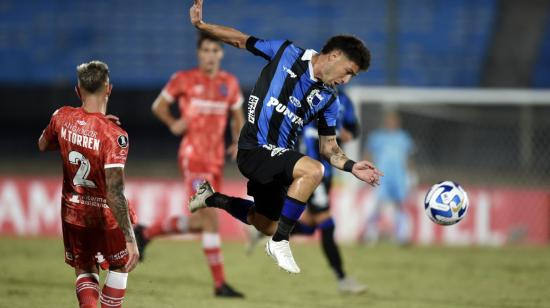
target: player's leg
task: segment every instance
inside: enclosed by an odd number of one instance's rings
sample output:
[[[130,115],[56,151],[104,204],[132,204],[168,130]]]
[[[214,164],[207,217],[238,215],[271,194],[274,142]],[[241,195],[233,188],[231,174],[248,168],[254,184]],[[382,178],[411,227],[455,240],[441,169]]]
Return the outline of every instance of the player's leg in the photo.
[[[409,216],[405,208],[405,203],[407,192],[406,183],[404,179],[394,184],[398,184],[392,186],[392,197],[395,201],[394,233],[396,241],[400,245],[408,245],[410,242],[410,229],[411,229]]]
[[[215,289],[214,294],[220,297],[243,297],[243,294],[235,290],[226,282],[221,245],[221,240],[219,232],[219,227],[218,212],[213,208],[203,208],[192,215],[192,219],[195,215],[200,215],[201,219],[202,241],[203,251],[213,279]],[[209,179],[217,190],[221,188],[222,175],[222,170],[216,173],[211,175],[213,176]]]
[[[80,308],[96,308],[99,297],[99,280],[98,269],[92,254],[85,245],[88,241],[87,233],[85,228],[67,223],[63,221],[62,228],[65,256],[65,262],[69,265],[74,268],[76,277],[75,286],[75,292]]]
[[[124,267],[128,260],[128,252],[126,248],[126,242],[122,231],[118,228],[114,229],[106,230],[101,234],[97,234],[97,240],[99,244],[99,254],[105,258],[108,265],[108,270],[101,293],[100,299],[102,308],[121,308],[124,300],[127,284],[128,274],[125,270]]]

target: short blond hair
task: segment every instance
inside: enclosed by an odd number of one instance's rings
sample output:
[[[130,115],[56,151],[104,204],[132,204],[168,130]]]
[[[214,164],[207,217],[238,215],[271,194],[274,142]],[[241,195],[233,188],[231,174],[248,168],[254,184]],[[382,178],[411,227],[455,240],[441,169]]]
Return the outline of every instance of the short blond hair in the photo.
[[[109,70],[108,65],[100,61],[95,60],[87,63],[82,63],[76,67],[79,85],[85,90],[90,93],[94,93],[103,88],[103,87],[109,78]]]

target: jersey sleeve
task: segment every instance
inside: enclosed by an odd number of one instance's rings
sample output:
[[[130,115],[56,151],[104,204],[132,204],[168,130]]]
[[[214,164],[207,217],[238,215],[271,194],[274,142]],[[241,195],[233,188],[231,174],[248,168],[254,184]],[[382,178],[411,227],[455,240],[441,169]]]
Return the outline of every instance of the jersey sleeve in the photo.
[[[129,146],[129,142],[127,133],[122,131],[116,131],[109,135],[106,141],[106,145],[104,153],[104,168],[114,168],[119,167],[124,168],[127,158]]]
[[[49,122],[48,126],[44,129],[42,133],[42,137],[49,143],[58,143],[56,125],[57,119],[60,109],[57,109],[52,115]]]
[[[260,56],[267,60],[267,61],[271,61],[275,56],[280,48],[285,44],[286,40],[265,40],[250,36],[246,43],[246,49],[255,55]]]
[[[352,133],[353,137],[357,137],[359,133],[359,127],[358,122],[353,104],[347,95],[340,93],[339,96],[340,104],[340,108],[343,108],[343,112],[341,114],[341,123],[342,127]]]
[[[231,111],[232,110],[241,110],[244,99],[238,80],[234,77],[233,76],[231,83],[231,89],[229,103]]]
[[[333,95],[332,102],[327,105],[320,113],[317,120],[318,124],[318,132],[320,136],[331,136],[336,135],[336,126],[340,103],[338,97],[334,96]]]
[[[184,94],[184,82],[185,78],[183,73],[174,73],[170,79],[164,87],[161,93],[162,97],[168,101],[168,102],[172,103],[180,96]]]

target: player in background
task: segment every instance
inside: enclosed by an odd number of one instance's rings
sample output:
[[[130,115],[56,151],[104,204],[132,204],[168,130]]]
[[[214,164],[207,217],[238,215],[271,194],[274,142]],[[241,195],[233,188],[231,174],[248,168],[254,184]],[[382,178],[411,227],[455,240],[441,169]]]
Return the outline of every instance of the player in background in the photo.
[[[61,206],[63,236],[65,251],[65,262],[75,269],[76,278],[76,295],[81,308],[97,307],[97,301],[101,300],[101,307],[121,307],[124,297],[128,273],[134,269],[139,259],[138,249],[132,227],[133,214],[130,210],[124,195],[124,167],[128,153],[128,135],[124,130],[115,124],[105,115],[112,86],[109,82],[109,70],[105,63],[98,61],[93,61],[77,66],[78,83],[76,91],[82,102],[82,106],[77,108],[65,106],[54,112],[48,125],[38,140],[39,151],[59,151],[63,164],[63,184]],[[104,269],[109,269],[100,296],[99,289],[99,272],[98,264]]]
[[[413,141],[408,132],[401,128],[399,115],[394,111],[390,111],[385,114],[382,127],[370,133],[367,138],[365,145],[365,158],[372,159],[379,166],[383,166],[385,173],[385,177],[381,180],[382,185],[375,191],[374,204],[372,208],[369,204],[370,215],[368,215],[363,240],[373,244],[377,242],[379,237],[379,229],[380,213],[382,206],[389,203],[393,205],[395,210],[394,221],[394,236],[400,246],[409,244],[411,237],[411,221],[404,208],[405,203],[413,176],[411,156],[413,151],[414,145]]]
[[[352,173],[358,178],[374,186],[378,183],[381,173],[368,161],[354,162],[347,157],[336,142],[336,120],[339,104],[334,87],[348,82],[355,75],[369,67],[370,53],[361,40],[351,36],[341,35],[330,38],[320,53],[300,48],[288,41],[259,39],[232,28],[206,23],[202,19],[202,0],[196,0],[190,10],[191,23],[200,30],[238,48],[247,49],[254,54],[263,57],[268,63],[263,69],[249,98],[247,109],[247,120],[239,138],[237,161],[241,173],[248,178],[248,194],[254,197],[254,201],[237,198],[215,193],[208,182],[202,184],[189,204],[190,211],[195,211],[201,208],[212,207],[223,209],[244,223],[253,225],[264,234],[274,236],[266,243],[266,251],[274,260],[278,266],[290,273],[299,273],[300,269],[293,258],[289,243],[290,234],[305,208],[305,204],[315,189],[322,182],[324,167],[320,162],[293,149],[303,125],[317,119],[320,138],[320,152],[335,167]]]
[[[228,115],[231,117],[233,143],[229,146],[228,151],[232,158],[236,157],[238,135],[244,121],[242,109],[243,97],[236,77],[220,68],[223,52],[222,41],[200,32],[197,44],[198,67],[185,71],[175,72],[153,104],[152,109],[155,116],[166,125],[175,136],[183,136],[179,149],[178,158],[184,182],[184,188],[189,196],[195,193],[196,185],[205,180],[211,182],[217,191],[221,188],[225,155],[224,138]],[[222,297],[244,297],[241,293],[234,290],[225,280],[220,236],[218,229],[218,212],[214,209],[207,208],[190,215],[180,215],[172,217],[146,228],[140,225],[135,229],[142,258],[146,245],[157,236],[188,233],[202,233],[202,246],[214,283],[214,295]],[[170,105],[177,101],[181,117],[175,118],[170,111]]]
[[[337,279],[339,290],[344,293],[358,294],[367,291],[367,286],[359,283],[346,275],[343,266],[342,258],[337,244],[334,239],[335,223],[330,212],[330,194],[332,185],[333,169],[329,162],[328,162],[321,157],[319,151],[319,136],[317,132],[317,127],[315,121],[305,126],[302,138],[301,149],[304,148],[304,152],[309,156],[320,161],[324,166],[325,170],[322,182],[316,189],[308,201],[304,212],[293,230],[292,235],[301,235],[312,236],[318,228],[322,234],[320,239],[324,254]],[[338,95],[340,106],[338,113],[338,120],[336,124],[339,144],[343,144],[356,138],[359,133],[359,127],[353,104],[349,98],[345,93],[340,91]],[[264,236],[261,232],[251,234],[248,249],[249,253]]]

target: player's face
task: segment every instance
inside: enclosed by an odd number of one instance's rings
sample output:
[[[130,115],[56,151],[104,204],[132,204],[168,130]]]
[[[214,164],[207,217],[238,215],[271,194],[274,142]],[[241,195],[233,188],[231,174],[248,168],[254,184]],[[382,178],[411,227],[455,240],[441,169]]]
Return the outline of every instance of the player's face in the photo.
[[[322,81],[326,84],[332,86],[336,86],[348,83],[351,79],[353,77],[357,75],[359,71],[358,65],[354,62],[350,60],[340,51],[334,51],[329,53],[327,62],[322,75],[323,76]]]
[[[199,67],[203,70],[209,73],[213,72],[219,69],[221,61],[223,57],[223,50],[220,44],[216,42],[209,40],[204,40],[201,45],[197,51]]]

